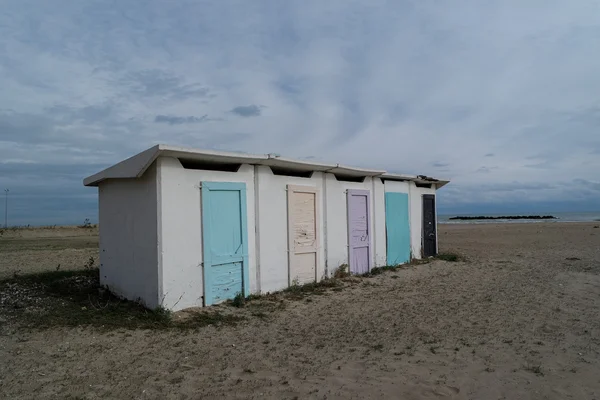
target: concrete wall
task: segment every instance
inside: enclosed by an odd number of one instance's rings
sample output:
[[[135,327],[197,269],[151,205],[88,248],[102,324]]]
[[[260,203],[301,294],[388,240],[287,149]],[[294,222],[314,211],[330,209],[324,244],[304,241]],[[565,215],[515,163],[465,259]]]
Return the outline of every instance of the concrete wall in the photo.
[[[410,182],[409,200],[411,235],[411,246],[413,258],[421,259],[423,224],[423,217],[422,196],[425,194],[429,194],[436,195],[436,188],[418,188],[414,182]],[[437,220],[437,197],[436,199],[436,222]]]
[[[154,308],[160,305],[159,294],[158,249],[157,226],[158,222],[156,205],[157,193],[156,169],[153,165],[140,179],[107,180],[99,184],[100,276],[100,283],[107,286],[112,292],[130,300],[140,301],[149,308]]]
[[[347,189],[354,189],[367,190],[371,193],[369,233],[371,233],[372,265],[377,266],[385,265],[385,207],[383,191],[378,185],[383,186],[378,178],[374,181],[371,177],[367,177],[363,182],[356,182],[338,181],[334,174],[326,173],[324,177],[325,183],[325,208],[324,212],[325,218],[325,257],[326,261],[325,270],[327,276],[332,276],[340,266],[349,263],[347,204]]]
[[[246,184],[247,194],[247,213],[250,292],[257,292],[256,245],[255,241],[254,166],[242,165],[237,172],[184,169],[177,158],[159,157],[157,161],[161,223],[159,227],[159,237],[161,241],[159,265],[162,279],[161,298],[165,307],[175,310],[203,305],[203,248],[200,182],[204,181],[221,182],[242,182]]]
[[[375,265],[377,267],[387,265],[387,247],[385,219],[385,188],[383,183],[379,177],[372,178],[373,192],[372,200],[374,205],[374,224],[375,240],[374,244],[375,250],[375,258],[376,256]]]
[[[324,276],[325,271],[324,244],[324,217],[323,174],[315,171],[310,178],[297,177],[291,176],[274,175],[268,166],[254,166],[255,170],[257,197],[257,217],[258,225],[257,238],[259,250],[257,261],[259,273],[258,278],[260,293],[277,291],[288,287],[288,224],[287,201],[287,184],[315,187],[319,190],[319,203],[320,207],[319,218],[320,233],[317,272],[318,279]],[[253,223],[249,222],[249,226],[253,226]]]

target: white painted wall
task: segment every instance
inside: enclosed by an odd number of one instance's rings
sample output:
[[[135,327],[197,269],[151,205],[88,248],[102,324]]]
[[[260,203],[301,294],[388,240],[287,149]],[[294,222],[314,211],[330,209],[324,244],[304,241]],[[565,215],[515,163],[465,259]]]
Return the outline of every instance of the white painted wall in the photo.
[[[410,220],[411,234],[411,246],[413,258],[420,259],[422,258],[421,252],[422,246],[423,220],[422,195],[429,194],[436,195],[436,188],[418,188],[414,182],[410,182],[409,187],[410,188],[409,195]],[[436,199],[436,221],[437,219],[437,197]]]
[[[387,238],[385,222],[385,189],[384,184],[379,177],[375,177],[372,179],[373,187],[373,194],[374,214],[375,216],[374,221],[375,243],[374,242],[375,250],[375,266],[378,267],[387,265]]]
[[[324,275],[325,260],[324,255],[324,236],[323,232],[324,222],[324,201],[323,192],[324,186],[322,173],[314,172],[310,178],[274,175],[268,166],[255,166],[257,198],[258,243],[259,251],[258,258],[259,268],[259,289],[261,293],[278,291],[288,287],[288,239],[287,184],[315,187],[319,190],[319,204],[321,208],[319,216],[320,233],[317,272],[319,281]],[[249,227],[253,225],[249,220]]]
[[[165,307],[175,310],[203,305],[203,248],[200,182],[204,181],[217,182],[241,182],[246,184],[250,291],[257,292],[256,247],[255,239],[254,166],[242,165],[237,172],[184,169],[177,158],[159,157],[157,160],[161,223],[159,227],[159,238],[161,242],[159,264],[162,280],[160,295]]]
[[[102,181],[99,186],[99,216],[100,284],[106,286],[115,294],[134,301],[140,301],[149,308],[154,308],[160,305],[159,299],[158,250],[157,225],[158,221],[156,204],[157,200],[156,169],[153,165],[140,179],[123,179]]]
[[[325,267],[326,275],[331,277],[340,266],[349,263],[347,204],[347,189],[367,190],[371,193],[371,197],[369,214],[370,218],[369,232],[371,232],[372,260],[373,266],[385,265],[385,231],[381,239],[381,231],[376,229],[382,226],[385,230],[385,212],[381,213],[381,206],[382,191],[374,190],[375,184],[371,177],[366,177],[364,182],[356,182],[338,181],[334,174],[326,173],[324,177],[325,185],[325,243],[326,263]],[[380,244],[383,243],[383,251]]]

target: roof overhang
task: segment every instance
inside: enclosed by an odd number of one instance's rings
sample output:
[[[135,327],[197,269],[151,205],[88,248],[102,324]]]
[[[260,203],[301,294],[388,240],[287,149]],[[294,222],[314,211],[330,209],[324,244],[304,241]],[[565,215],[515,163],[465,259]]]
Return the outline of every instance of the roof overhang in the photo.
[[[351,177],[371,176],[389,180],[413,181],[419,183],[434,183],[438,188],[450,182],[422,176],[414,176],[394,174],[389,174],[382,170],[366,169],[336,164],[322,163],[286,158],[271,154],[261,155],[236,152],[227,152],[186,148],[159,144],[84,179],[84,186],[98,186],[100,182],[110,179],[140,178],[159,156],[179,158],[183,160],[222,163],[261,165],[283,168],[295,171],[301,171],[305,172],[314,171],[331,173]]]
[[[386,173],[379,176],[384,182],[385,180],[396,181],[409,181],[414,182],[420,184],[430,184],[435,185],[437,189],[441,188],[450,182],[449,180],[439,179],[434,178],[423,175],[408,175],[400,174]]]

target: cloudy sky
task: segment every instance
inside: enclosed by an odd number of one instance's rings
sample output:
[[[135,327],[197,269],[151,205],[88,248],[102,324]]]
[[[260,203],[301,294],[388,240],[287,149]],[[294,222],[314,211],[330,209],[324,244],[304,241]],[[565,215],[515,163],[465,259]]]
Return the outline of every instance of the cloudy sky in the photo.
[[[307,157],[404,173],[424,174],[453,179],[438,195],[441,212],[600,209],[600,4],[598,0],[444,0],[290,0],[156,1],[2,0],[0,10],[0,188],[10,187],[10,219],[15,224],[75,223],[97,218],[96,189],[82,187],[82,178],[157,143]]]

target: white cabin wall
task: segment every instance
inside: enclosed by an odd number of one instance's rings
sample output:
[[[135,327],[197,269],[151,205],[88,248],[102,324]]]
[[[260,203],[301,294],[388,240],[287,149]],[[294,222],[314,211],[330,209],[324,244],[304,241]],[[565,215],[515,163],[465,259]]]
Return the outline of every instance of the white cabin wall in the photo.
[[[385,188],[384,184],[380,178],[374,177],[372,180],[373,189],[374,221],[375,243],[374,242],[375,252],[375,267],[379,267],[387,265],[387,238],[385,220],[386,220],[385,209]]]
[[[237,172],[184,169],[177,158],[161,157],[157,160],[161,205],[162,225],[159,232],[159,237],[162,241],[160,262],[162,271],[162,300],[165,307],[174,310],[203,305],[203,248],[201,202],[201,182],[240,182],[246,184],[249,267],[250,290],[253,294],[258,290],[256,278],[256,262],[254,186],[254,166],[243,164]]]
[[[314,187],[319,190],[318,199],[318,205],[321,209],[319,213],[319,244],[317,272],[317,279],[320,280],[324,275],[325,262],[324,253],[324,231],[323,192],[324,186],[322,173],[314,172],[310,178],[278,175],[274,175],[268,166],[255,166],[256,181],[258,196],[258,207],[257,218],[260,234],[258,240],[259,255],[260,293],[279,291],[288,287],[288,273],[289,269],[288,254],[288,223],[287,200],[287,185],[296,185]]]
[[[133,301],[139,301],[149,308],[154,308],[160,305],[159,293],[158,248],[157,226],[158,222],[157,209],[157,179],[156,167],[152,165],[140,179],[113,179],[101,182],[99,186],[99,219],[100,283],[117,295]]]

